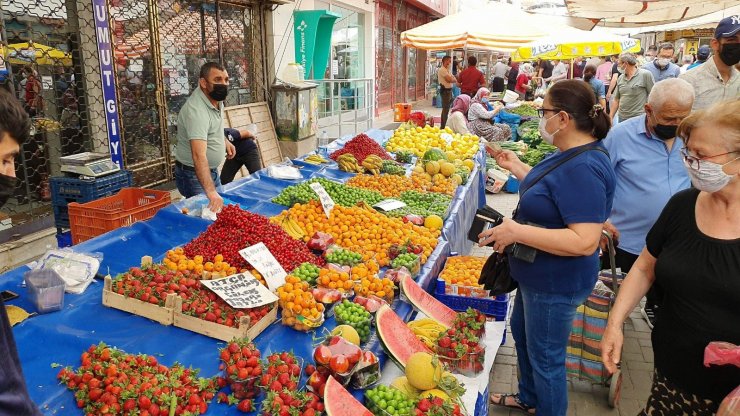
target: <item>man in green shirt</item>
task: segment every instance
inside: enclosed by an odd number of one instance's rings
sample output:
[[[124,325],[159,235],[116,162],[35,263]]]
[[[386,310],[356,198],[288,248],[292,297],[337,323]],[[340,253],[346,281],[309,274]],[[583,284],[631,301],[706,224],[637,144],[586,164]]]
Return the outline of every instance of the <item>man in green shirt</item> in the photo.
[[[648,71],[641,68],[637,67],[637,58],[631,53],[624,53],[619,56],[618,65],[620,74],[617,81],[613,103],[611,104],[610,113],[612,120],[617,121],[613,116],[617,115],[620,122],[639,115],[643,114],[645,111],[644,107],[654,83],[653,75]]]
[[[229,76],[223,66],[213,62],[203,64],[200,70],[199,85],[188,99],[178,114],[178,130],[175,145],[175,176],[177,187],[180,193],[187,198],[204,192],[209,200],[209,209],[214,212],[219,212],[223,205],[223,200],[217,191],[220,181],[217,169],[224,160],[224,155],[231,159],[235,153],[234,145],[225,140],[223,133],[223,102],[227,96]]]

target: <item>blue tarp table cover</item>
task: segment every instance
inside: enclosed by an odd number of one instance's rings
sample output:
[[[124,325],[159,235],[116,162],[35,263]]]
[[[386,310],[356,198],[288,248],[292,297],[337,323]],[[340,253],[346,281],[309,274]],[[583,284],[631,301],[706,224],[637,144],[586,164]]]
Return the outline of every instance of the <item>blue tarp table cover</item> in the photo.
[[[224,342],[172,326],[164,326],[150,320],[102,305],[102,282],[96,281],[81,295],[65,294],[64,307],[61,311],[33,317],[14,327],[14,334],[30,395],[45,414],[63,415],[83,413],[76,409],[74,395],[57,382],[54,363],[76,367],[80,366],[80,354],[92,344],[102,342],[134,354],[143,353],[157,355],[161,363],[168,365],[178,362],[201,370],[200,376],[209,377],[218,374],[218,349]],[[99,272],[115,276],[140,263],[141,257],[147,255],[160,260],[169,249],[187,243],[208,227],[210,221],[181,214],[182,202],[162,209],[150,220],[113,231],[73,247],[77,252],[101,252],[104,256]],[[460,252],[460,238],[464,240],[475,210],[486,200],[479,171],[456,196],[453,202],[455,210],[446,221],[444,231],[437,247],[421,270],[418,280],[427,291],[433,291],[435,280],[451,250]],[[272,217],[286,208],[269,201],[283,189],[298,182],[270,178],[262,171],[223,187],[222,195],[247,210]],[[255,341],[264,355],[275,351],[292,350],[308,362],[312,361],[313,334],[302,333],[281,325],[278,321],[266,329]],[[10,289],[22,295],[10,303],[35,312],[22,285],[23,274],[29,268],[22,266],[0,276],[0,290]],[[328,166],[305,169],[306,176],[346,181],[351,175]],[[237,410],[214,402],[209,407],[208,415],[237,414]],[[414,313],[411,307],[397,299],[393,305],[394,310],[407,321]],[[387,361],[374,334],[365,347],[378,353],[382,366]],[[382,144],[390,137],[390,131],[372,130],[365,134]],[[329,145],[335,150],[343,145],[350,138],[344,138]],[[333,317],[327,319],[325,327],[331,330],[336,324]],[[361,399],[362,390],[354,395]]]

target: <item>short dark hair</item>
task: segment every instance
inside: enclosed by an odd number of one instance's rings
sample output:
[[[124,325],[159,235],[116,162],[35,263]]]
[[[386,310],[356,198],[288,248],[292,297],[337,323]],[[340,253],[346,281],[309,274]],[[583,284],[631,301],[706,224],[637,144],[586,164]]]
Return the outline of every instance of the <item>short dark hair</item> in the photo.
[[[31,122],[29,117],[17,99],[4,89],[0,89],[0,140],[3,140],[7,134],[10,138],[19,144],[23,144],[29,137],[31,126]]]
[[[590,85],[584,81],[578,80],[565,80],[555,83],[547,92],[551,106],[567,113],[574,120],[576,127],[579,131],[587,133],[600,140],[605,138],[611,126],[611,121],[605,110],[597,105],[596,97]]]
[[[444,62],[448,60],[451,60],[452,58],[451,56],[447,55],[446,55],[442,58],[442,62]]]
[[[199,77],[204,79],[208,79],[207,78],[209,74],[212,69],[216,69],[221,71],[225,71],[225,70],[224,66],[217,62],[208,62],[204,64],[203,64],[200,69],[200,73]]]
[[[675,50],[675,48],[673,44],[669,42],[663,42],[665,43],[661,43],[658,49],[658,51],[665,50]]]
[[[648,49],[648,51],[657,51],[657,46],[655,45],[650,45]]]
[[[474,56],[469,56],[467,59],[468,65],[471,66],[476,66],[477,64],[477,58]]]

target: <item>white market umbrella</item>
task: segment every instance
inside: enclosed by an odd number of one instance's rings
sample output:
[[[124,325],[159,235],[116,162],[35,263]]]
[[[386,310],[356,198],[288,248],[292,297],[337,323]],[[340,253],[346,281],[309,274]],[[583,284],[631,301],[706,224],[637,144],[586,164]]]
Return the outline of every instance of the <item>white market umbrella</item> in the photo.
[[[584,24],[590,29],[594,23],[583,19],[574,21],[566,17],[527,13],[509,4],[491,3],[482,8],[456,13],[418,27],[401,33],[401,42],[403,46],[427,50],[439,50],[463,48],[511,52],[525,44],[553,33],[569,28],[568,24]]]
[[[569,0],[565,2],[569,16],[593,19],[598,22],[599,26],[614,27],[633,27],[657,25],[682,21],[721,11],[740,4],[737,0],[732,1],[720,0],[659,0],[645,1],[623,0]]]

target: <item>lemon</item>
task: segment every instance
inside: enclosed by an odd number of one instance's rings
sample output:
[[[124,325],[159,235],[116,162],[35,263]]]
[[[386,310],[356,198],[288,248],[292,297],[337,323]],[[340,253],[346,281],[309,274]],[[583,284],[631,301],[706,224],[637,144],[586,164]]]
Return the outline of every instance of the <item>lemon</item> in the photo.
[[[443,219],[440,217],[436,215],[430,215],[425,218],[424,226],[427,228],[434,230],[438,230],[442,228],[443,224]]]

